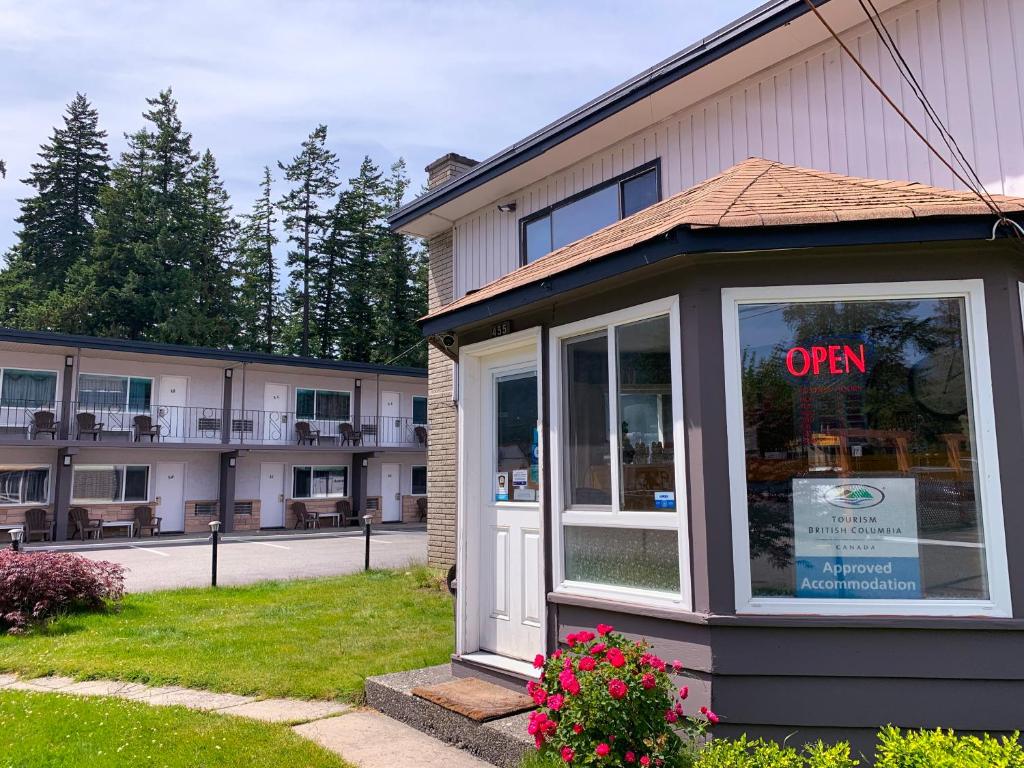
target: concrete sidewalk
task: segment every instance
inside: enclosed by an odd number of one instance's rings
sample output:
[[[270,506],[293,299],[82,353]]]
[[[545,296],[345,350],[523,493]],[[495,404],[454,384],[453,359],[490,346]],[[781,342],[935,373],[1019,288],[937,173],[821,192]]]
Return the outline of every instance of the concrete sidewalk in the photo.
[[[154,706],[182,706],[193,709],[275,723],[291,725],[294,732],[321,745],[359,768],[394,768],[398,766],[416,766],[420,768],[488,768],[489,764],[378,712],[353,708],[337,702],[282,699],[265,699],[177,687],[154,687],[141,684],[102,680],[77,682],[71,678],[54,676],[24,680],[12,675],[0,674],[0,691],[5,689],[79,696],[108,696],[136,701]]]

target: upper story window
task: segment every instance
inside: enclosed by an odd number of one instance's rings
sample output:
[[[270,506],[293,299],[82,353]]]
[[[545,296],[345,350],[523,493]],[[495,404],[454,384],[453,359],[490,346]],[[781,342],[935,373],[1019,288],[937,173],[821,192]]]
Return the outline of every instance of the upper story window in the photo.
[[[0,406],[30,408],[52,407],[55,401],[57,373],[52,371],[25,370],[6,368],[1,371],[2,381],[0,388]]]
[[[554,250],[580,239],[606,226],[645,208],[660,200],[660,160],[655,160],[558,203],[522,220],[522,260],[524,264],[532,262]]]
[[[344,421],[350,419],[351,394],[346,391],[338,391],[298,388],[296,392],[296,417],[300,419]]]
[[[78,395],[79,407],[85,409],[101,409],[139,411],[147,410],[151,407],[153,383],[153,379],[140,377],[81,373],[78,382]]]
[[[413,406],[413,424],[418,425],[425,425],[428,423],[427,408],[427,398],[424,396],[413,396],[412,400]]]

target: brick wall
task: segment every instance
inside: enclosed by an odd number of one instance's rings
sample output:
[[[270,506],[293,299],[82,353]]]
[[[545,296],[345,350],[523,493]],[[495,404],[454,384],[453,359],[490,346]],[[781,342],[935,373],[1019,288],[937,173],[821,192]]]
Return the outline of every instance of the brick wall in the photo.
[[[197,505],[218,505],[217,500],[192,500],[185,503],[185,533],[192,533],[209,532],[209,523],[218,518],[218,512],[214,511],[197,514],[196,509]],[[260,530],[260,501],[251,499],[236,499],[236,505],[240,503],[252,503],[252,514],[250,515],[236,513],[234,517],[234,532]],[[214,510],[220,509],[215,506]]]

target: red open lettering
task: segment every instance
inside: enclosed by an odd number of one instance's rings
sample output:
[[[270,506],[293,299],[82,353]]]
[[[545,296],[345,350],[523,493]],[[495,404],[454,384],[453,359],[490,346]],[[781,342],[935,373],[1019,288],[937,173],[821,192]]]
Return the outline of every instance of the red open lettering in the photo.
[[[799,347],[794,347],[789,350],[786,357],[786,363],[788,371],[793,375],[801,377],[807,374],[810,368],[810,357],[806,349]],[[798,370],[796,364],[796,362],[798,355],[803,366]]]
[[[808,348],[802,347],[794,347],[788,350],[786,357],[787,369],[792,376],[802,377],[812,373],[819,376],[825,369],[831,375],[842,375],[854,372],[866,373],[866,352],[864,343],[856,346],[832,344],[830,345],[814,345]]]

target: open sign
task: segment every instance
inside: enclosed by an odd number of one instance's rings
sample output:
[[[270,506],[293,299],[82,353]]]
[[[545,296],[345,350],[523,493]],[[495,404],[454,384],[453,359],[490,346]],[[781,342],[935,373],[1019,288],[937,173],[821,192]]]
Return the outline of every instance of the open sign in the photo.
[[[843,344],[829,344],[793,347],[786,353],[786,367],[790,374],[796,377],[825,374],[834,375],[843,375],[866,372],[866,346],[862,343],[857,345]]]

